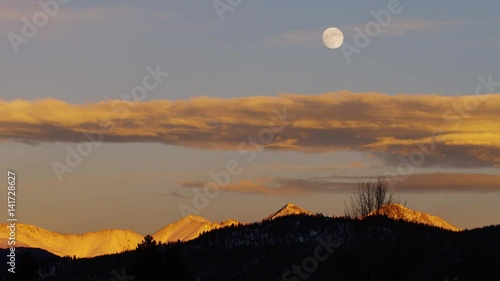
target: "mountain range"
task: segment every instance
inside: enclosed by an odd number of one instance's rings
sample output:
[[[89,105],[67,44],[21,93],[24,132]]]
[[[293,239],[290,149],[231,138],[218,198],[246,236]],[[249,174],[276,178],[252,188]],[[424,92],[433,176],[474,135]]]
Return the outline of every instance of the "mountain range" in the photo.
[[[31,225],[23,224],[17,224],[16,247],[40,248],[59,256],[92,257],[122,252],[128,250],[133,250],[143,239],[143,235],[127,230],[106,230],[81,234],[62,234]],[[223,222],[212,222],[199,216],[189,215],[159,230],[152,235],[156,241],[165,243],[170,242],[193,240],[203,233],[234,225],[241,225],[246,224],[235,220],[227,220]],[[377,213],[393,219],[428,225],[453,231],[461,230],[440,218],[432,215],[412,210],[397,204],[392,204],[382,207]],[[292,215],[312,215],[314,214],[293,204],[289,203],[276,212],[265,217],[263,221],[273,220],[280,217]],[[0,224],[0,248],[7,248],[8,229],[6,224]],[[376,215],[373,213],[368,216]]]

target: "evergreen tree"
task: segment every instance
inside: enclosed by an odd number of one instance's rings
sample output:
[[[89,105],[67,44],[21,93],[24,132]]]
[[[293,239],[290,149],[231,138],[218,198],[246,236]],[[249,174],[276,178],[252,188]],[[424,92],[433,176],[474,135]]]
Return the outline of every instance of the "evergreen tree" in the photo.
[[[25,252],[20,258],[17,271],[14,275],[12,281],[37,281],[38,279],[38,267],[35,262],[32,256],[29,252]]]
[[[131,269],[132,269],[133,275],[140,281],[150,281],[157,280],[161,276],[160,267],[161,256],[159,244],[154,239],[151,235],[147,235],[141,243],[139,243],[136,249],[136,260]]]
[[[173,248],[168,250],[166,254],[165,265],[165,269],[169,277],[168,281],[169,280],[176,281],[190,281],[194,279],[189,272],[184,262],[181,254],[178,247],[174,246]]]

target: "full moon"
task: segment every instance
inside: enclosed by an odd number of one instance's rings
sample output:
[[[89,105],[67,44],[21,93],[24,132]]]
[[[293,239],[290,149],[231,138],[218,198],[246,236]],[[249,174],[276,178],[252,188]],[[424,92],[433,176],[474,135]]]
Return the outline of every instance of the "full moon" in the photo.
[[[341,46],[343,42],[344,38],[342,31],[337,28],[333,27],[329,27],[331,28],[326,29],[323,34],[323,41],[326,47],[327,47],[331,49],[335,49]]]

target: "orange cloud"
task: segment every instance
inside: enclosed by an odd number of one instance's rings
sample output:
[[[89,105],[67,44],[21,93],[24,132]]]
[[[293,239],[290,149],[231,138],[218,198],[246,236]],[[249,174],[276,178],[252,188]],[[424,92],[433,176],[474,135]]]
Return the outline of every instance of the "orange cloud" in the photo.
[[[258,193],[284,196],[301,195],[299,194],[322,192],[353,192],[357,187],[359,182],[363,182],[374,180],[374,177],[364,176],[331,176],[333,177],[299,179],[293,178],[284,179],[260,178],[253,180],[243,180],[239,182],[232,182],[219,188],[224,191],[247,193]],[[434,173],[432,174],[417,174],[409,176],[402,181],[387,177],[388,182],[394,181],[397,192],[441,192],[445,191],[468,192],[500,192],[500,175],[478,174],[440,173]],[[204,186],[209,182],[181,182],[180,185],[184,187],[199,188]]]
[[[464,174],[442,173],[436,173],[434,174],[424,174],[414,175],[407,178],[406,181],[401,184],[401,189],[411,191],[469,191],[492,192],[500,192],[500,175],[478,174]]]
[[[272,179],[266,178],[260,178],[255,180],[243,180],[239,182],[231,182],[228,184],[223,186],[219,186],[221,191],[228,191],[246,193],[259,193],[277,195],[294,195],[305,192],[292,186],[287,186],[280,182]],[[198,188],[204,187],[210,182],[196,182],[186,181],[178,183],[183,187]]]
[[[204,97],[173,101],[163,100],[129,103],[119,100],[113,100],[84,104],[72,104],[52,99],[29,101],[24,100],[0,101],[0,138],[31,143],[36,142],[77,142],[87,140],[86,133],[103,142],[155,142],[186,147],[233,150],[252,147],[251,140],[266,149],[289,150],[314,153],[328,151],[363,151],[389,155],[409,155],[416,152],[430,150],[425,163],[438,163],[453,166],[500,166],[500,94],[455,97],[432,95],[390,95],[378,93],[354,93],[342,91],[316,95],[284,94],[272,97],[260,96],[227,99]],[[271,127],[281,129],[270,132]]]
[[[317,165],[302,165],[280,164],[274,164],[266,165],[261,168],[267,170],[272,170],[305,171],[319,171],[323,170],[330,171],[339,169],[343,170],[350,169],[348,170],[357,169],[361,169],[368,168],[372,166],[372,164],[363,163],[356,160],[350,161],[352,162],[341,164]]]

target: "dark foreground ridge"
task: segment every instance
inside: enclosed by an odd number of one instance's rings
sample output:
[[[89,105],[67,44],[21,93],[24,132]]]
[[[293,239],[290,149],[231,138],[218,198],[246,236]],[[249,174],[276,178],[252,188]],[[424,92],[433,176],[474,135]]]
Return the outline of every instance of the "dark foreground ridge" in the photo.
[[[292,215],[247,225],[234,226],[211,231],[192,241],[156,245],[154,241],[144,241],[140,249],[119,254],[81,259],[66,257],[62,258],[36,249],[18,249],[19,255],[28,256],[37,267],[18,265],[18,273],[14,275],[1,271],[1,280],[22,280],[12,278],[20,273],[26,276],[34,276],[23,272],[38,268],[35,280],[62,281],[103,280],[107,281],[142,280],[228,280],[250,281],[283,280],[288,281],[313,280],[373,280],[378,281],[391,280],[425,281],[464,280],[500,280],[500,225],[456,232],[419,224],[393,220],[379,216],[368,217],[361,221],[347,219],[305,215]],[[6,263],[7,250],[1,252],[2,264]]]

